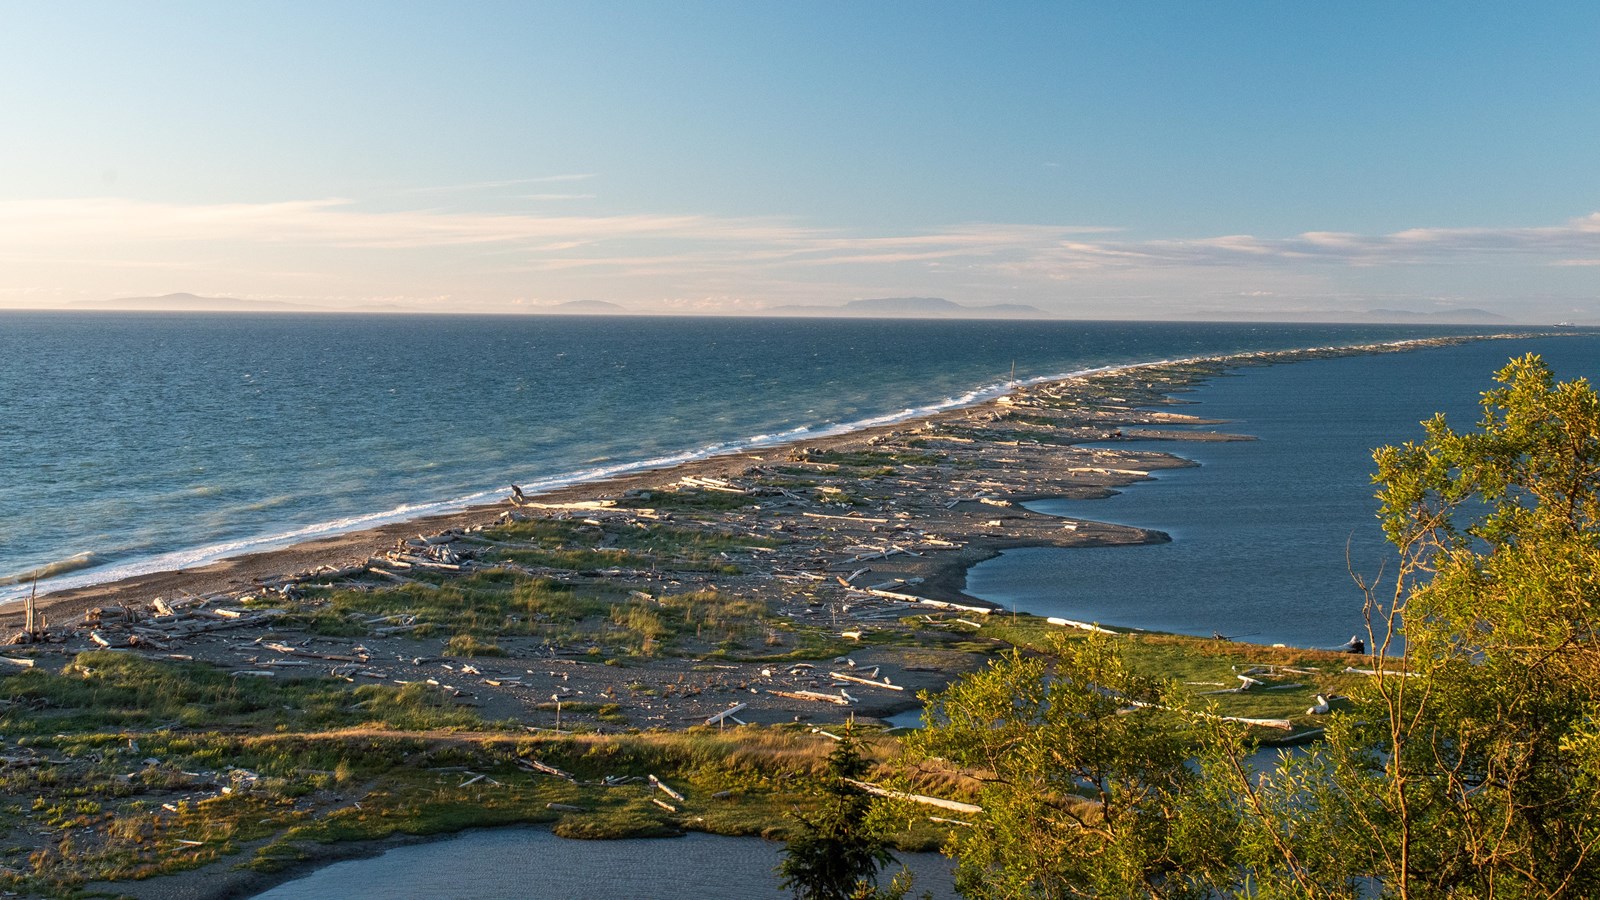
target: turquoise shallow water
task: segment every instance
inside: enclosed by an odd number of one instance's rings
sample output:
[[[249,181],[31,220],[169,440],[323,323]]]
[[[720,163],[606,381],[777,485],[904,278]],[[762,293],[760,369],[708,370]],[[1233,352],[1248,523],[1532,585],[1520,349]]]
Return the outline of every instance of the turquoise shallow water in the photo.
[[[16,577],[44,566],[75,570],[40,582],[43,590],[166,568],[497,498],[509,484],[556,485],[635,468],[929,411],[994,394],[1015,364],[1019,380],[1104,366],[1254,350],[1380,341],[1463,330],[1381,326],[626,318],[186,315],[0,312],[0,599],[22,593]]]
[[[1515,355],[1538,351],[1561,379],[1600,377],[1600,335],[1588,334],[1534,340],[1490,341],[1402,354],[1340,358],[1236,371],[1235,376],[1215,379],[1183,399],[1199,402],[1182,411],[1231,421],[1218,429],[1251,434],[1260,440],[1238,443],[1155,443],[1143,445],[1199,461],[1199,468],[1165,471],[1105,501],[1039,501],[1028,506],[1043,512],[1129,524],[1168,532],[1172,543],[1132,547],[1016,550],[974,567],[968,578],[969,593],[1027,612],[1191,634],[1241,636],[1255,642],[1334,648],[1364,629],[1363,599],[1351,573],[1372,581],[1393,568],[1393,556],[1378,527],[1370,451],[1377,446],[1421,438],[1420,421],[1441,410],[1458,430],[1479,420],[1478,395],[1493,386],[1492,374]]]

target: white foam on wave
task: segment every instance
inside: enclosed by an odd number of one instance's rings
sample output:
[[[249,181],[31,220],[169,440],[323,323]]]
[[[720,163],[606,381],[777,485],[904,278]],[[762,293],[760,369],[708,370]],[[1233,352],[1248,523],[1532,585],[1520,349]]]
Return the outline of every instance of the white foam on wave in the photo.
[[[40,593],[45,593],[112,582],[135,576],[200,566],[227,558],[281,547],[310,540],[425,516],[488,501],[497,494],[485,490],[465,498],[441,502],[401,505],[385,511],[348,517],[303,526],[287,531],[212,544],[154,555],[107,566],[83,570],[68,576],[39,579],[38,586]],[[0,591],[0,601],[20,600],[32,587],[31,582],[26,590]]]
[[[15,585],[26,584],[30,585],[36,579],[43,581],[55,575],[90,567],[96,564],[98,556],[94,551],[84,551],[67,557],[49,562],[36,568],[0,579],[0,585]]]
[[[136,576],[201,566],[228,558],[432,515],[452,512],[504,498],[506,489],[497,487],[439,501],[400,505],[386,510],[310,524],[285,531],[159,554],[38,581],[40,594],[108,583]],[[625,461],[549,476],[513,479],[528,495],[639,472],[660,469],[747,449],[768,448],[804,438],[833,436],[893,424],[991,400],[1024,386],[1154,363],[1141,363],[1106,366],[1009,382],[992,383],[935,402],[848,422],[804,425],[738,440],[716,442],[643,460]],[[0,602],[19,600],[27,591],[0,589]]]
[[[749,447],[763,447],[795,440],[811,433],[811,426],[800,426],[788,430],[774,433],[751,436],[744,441],[743,445]]]

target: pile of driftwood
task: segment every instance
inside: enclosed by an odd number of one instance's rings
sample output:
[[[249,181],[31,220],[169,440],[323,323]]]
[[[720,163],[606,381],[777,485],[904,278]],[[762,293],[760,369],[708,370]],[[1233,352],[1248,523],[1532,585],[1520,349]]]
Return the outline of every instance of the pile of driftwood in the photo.
[[[860,701],[845,690],[858,685],[903,693],[906,687],[893,683],[889,677],[881,674],[881,666],[858,670],[859,674],[852,674],[839,669],[856,669],[856,661],[847,657],[839,657],[834,660],[836,668],[828,670],[824,675],[814,671],[816,667],[809,663],[797,663],[790,666],[785,673],[790,681],[781,687],[768,686],[765,693],[789,699],[810,701],[848,707]],[[708,725],[743,709],[746,703],[707,719]],[[770,668],[761,670],[762,677],[775,678],[777,674]]]
[[[471,572],[476,566],[477,549],[455,546],[463,537],[462,532],[451,530],[432,536],[419,535],[415,538],[400,541],[394,548],[381,555],[369,558],[364,565],[349,574],[358,577],[369,574],[400,583],[413,583],[417,581],[404,573],[429,571],[462,574]]]
[[[95,644],[103,649],[130,648],[169,650],[182,639],[201,634],[267,623],[285,614],[283,609],[247,609],[234,606],[210,605],[215,601],[209,597],[191,597],[180,599],[158,598],[151,603],[153,614],[147,615],[126,606],[97,607],[86,612],[79,628]]]
[[[37,581],[35,579],[33,589],[24,601],[24,629],[12,636],[5,642],[10,645],[20,645],[40,643],[63,643],[71,633],[71,629],[61,629],[51,630],[45,617],[39,614],[37,608]]]

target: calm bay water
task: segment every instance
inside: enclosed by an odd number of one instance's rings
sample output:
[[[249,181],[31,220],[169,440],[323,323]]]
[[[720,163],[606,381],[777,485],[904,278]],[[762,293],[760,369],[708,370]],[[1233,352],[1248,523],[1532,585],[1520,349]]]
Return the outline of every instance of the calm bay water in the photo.
[[[48,565],[64,573],[40,582],[41,591],[171,567],[498,498],[510,483],[545,486],[908,415],[991,396],[1016,364],[1019,380],[1104,366],[1241,351],[1349,344],[1472,330],[1415,327],[1122,323],[603,318],[195,315],[0,312],[0,551],[0,599],[23,593],[15,578]]]
[[[690,834],[680,838],[597,841],[564,840],[540,828],[506,828],[469,832],[440,841],[396,848],[379,857],[337,863],[258,895],[259,900],[344,900],[375,895],[375,885],[388,900],[577,900],[584,898],[658,898],[662,900],[776,900],[793,895],[780,890],[773,870],[780,860],[780,844],[759,839]],[[954,899],[952,862],[935,854],[896,854],[914,876],[914,897],[929,891],[936,900]],[[897,866],[885,870],[884,884]]]
[[[1583,377],[1600,381],[1600,335],[1587,333],[1546,339],[1481,342],[1403,354],[1341,358],[1239,370],[1236,377],[1217,378],[1182,399],[1200,402],[1181,411],[1232,422],[1217,429],[1255,435],[1254,442],[1144,444],[1200,462],[1199,468],[1165,471],[1105,501],[1039,501],[1028,506],[1042,512],[1136,525],[1168,532],[1173,543],[1132,547],[1016,550],[974,567],[968,578],[968,592],[1025,612],[1200,635],[1216,632],[1264,643],[1333,648],[1364,629],[1362,599],[1351,572],[1373,581],[1394,560],[1376,519],[1371,453],[1374,447],[1422,438],[1420,421],[1442,411],[1459,431],[1480,419],[1479,397],[1511,356],[1539,352],[1561,380]]]

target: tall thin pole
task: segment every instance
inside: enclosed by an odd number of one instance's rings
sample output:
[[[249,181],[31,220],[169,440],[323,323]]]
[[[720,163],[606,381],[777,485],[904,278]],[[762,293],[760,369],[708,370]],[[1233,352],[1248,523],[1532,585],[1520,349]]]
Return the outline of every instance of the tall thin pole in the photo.
[[[36,611],[37,575],[32,581],[32,589],[25,605],[25,630],[31,640],[36,634]]]

